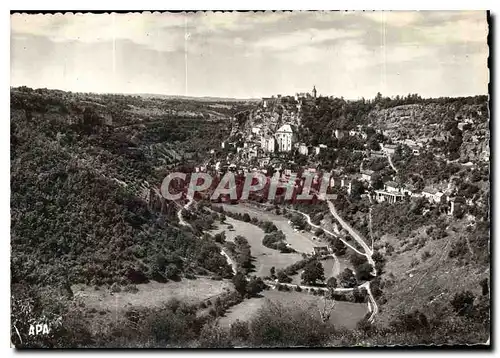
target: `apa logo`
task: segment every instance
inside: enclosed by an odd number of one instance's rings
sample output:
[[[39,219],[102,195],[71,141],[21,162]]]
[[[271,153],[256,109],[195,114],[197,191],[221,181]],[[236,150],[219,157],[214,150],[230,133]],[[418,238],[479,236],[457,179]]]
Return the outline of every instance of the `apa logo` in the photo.
[[[50,333],[50,331],[48,326],[45,322],[44,324],[30,324],[29,333],[30,336],[35,335],[45,335]]]

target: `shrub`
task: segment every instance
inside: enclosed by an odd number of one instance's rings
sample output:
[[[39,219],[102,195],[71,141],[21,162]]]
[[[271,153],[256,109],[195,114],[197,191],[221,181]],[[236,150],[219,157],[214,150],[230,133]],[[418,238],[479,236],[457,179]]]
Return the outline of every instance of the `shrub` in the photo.
[[[246,341],[249,339],[250,335],[250,331],[248,323],[238,320],[235,321],[235,322],[231,324],[230,331],[230,336],[232,340]]]
[[[230,336],[227,330],[215,324],[205,324],[200,333],[199,340],[198,338],[200,348],[228,348],[232,347]]]
[[[452,306],[454,311],[459,315],[464,315],[469,313],[472,309],[475,298],[474,294],[470,291],[464,291],[460,293],[456,293],[450,303]]]
[[[299,308],[289,309],[285,309],[282,305],[268,302],[264,307],[260,309],[256,315],[250,322],[251,341],[255,345],[261,347],[289,347],[302,346],[315,347],[324,345],[333,331],[333,326],[327,323],[323,323],[320,318],[306,311]]]

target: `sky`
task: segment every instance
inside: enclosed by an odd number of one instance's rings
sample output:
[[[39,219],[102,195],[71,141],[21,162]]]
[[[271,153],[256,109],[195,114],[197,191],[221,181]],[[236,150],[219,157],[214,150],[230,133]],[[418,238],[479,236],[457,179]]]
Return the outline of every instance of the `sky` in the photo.
[[[349,99],[374,97],[378,91],[387,96],[417,93],[424,97],[486,95],[489,78],[486,11],[404,12],[240,12],[95,14],[11,15],[11,87],[24,85],[34,88],[54,88],[78,92],[121,93],[148,93],[174,95],[255,98],[277,94],[288,95],[310,91],[314,85],[320,95],[343,97]]]

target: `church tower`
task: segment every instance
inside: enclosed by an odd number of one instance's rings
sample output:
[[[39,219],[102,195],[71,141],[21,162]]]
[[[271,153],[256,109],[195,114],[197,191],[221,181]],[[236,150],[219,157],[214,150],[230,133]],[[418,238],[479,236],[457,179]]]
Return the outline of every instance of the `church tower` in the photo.
[[[313,98],[315,98],[316,100],[317,95],[317,91],[314,85],[313,88],[312,92]]]

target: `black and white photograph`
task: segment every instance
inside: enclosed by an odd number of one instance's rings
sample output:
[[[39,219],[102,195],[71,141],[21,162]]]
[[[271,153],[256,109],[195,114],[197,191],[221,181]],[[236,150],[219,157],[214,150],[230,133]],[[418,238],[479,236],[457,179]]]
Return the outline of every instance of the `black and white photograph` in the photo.
[[[491,14],[488,10],[424,11],[178,11],[10,12],[10,236],[9,271],[10,311],[10,347],[20,349],[119,348],[204,348],[318,348],[463,347],[488,350],[491,343],[491,297],[492,287],[490,130],[491,126]]]

